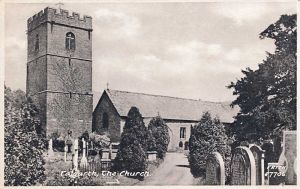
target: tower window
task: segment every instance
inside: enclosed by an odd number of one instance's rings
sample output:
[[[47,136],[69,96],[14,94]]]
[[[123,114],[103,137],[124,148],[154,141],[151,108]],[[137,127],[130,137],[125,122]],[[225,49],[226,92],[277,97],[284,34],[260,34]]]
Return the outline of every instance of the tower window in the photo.
[[[109,126],[109,121],[108,114],[107,113],[103,113],[103,117],[102,120],[103,124],[103,128],[108,128]]]
[[[75,36],[72,32],[68,32],[66,35],[66,49],[69,50],[75,50]]]
[[[39,36],[40,35],[36,34],[35,39],[35,51],[38,51],[39,49]]]

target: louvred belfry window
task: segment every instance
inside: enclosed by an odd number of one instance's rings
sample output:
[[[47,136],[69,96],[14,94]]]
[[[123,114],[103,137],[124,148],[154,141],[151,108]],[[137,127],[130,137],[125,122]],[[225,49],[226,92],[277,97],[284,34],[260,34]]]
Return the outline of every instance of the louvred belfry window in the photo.
[[[75,36],[72,32],[68,32],[66,35],[66,49],[69,50],[75,50]]]

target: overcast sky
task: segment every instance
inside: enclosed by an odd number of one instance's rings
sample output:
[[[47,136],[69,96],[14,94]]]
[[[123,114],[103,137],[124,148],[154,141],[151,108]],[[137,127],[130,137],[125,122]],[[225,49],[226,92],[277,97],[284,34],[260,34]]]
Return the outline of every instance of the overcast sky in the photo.
[[[93,89],[96,101],[99,99],[99,95],[106,87],[106,83],[109,82],[109,88],[113,89],[198,99],[213,101],[227,101],[235,98],[230,90],[224,87],[241,76],[241,69],[248,67],[256,69],[258,64],[266,57],[266,51],[274,53],[274,41],[268,39],[260,40],[259,33],[272,23],[279,19],[281,14],[291,14],[296,13],[296,2],[284,3],[199,3],[129,3],[65,4],[63,8],[93,17]],[[26,85],[26,55],[27,51],[26,22],[29,17],[48,6],[55,7],[55,4],[6,4],[5,11],[5,84],[14,89],[20,88],[25,91]]]

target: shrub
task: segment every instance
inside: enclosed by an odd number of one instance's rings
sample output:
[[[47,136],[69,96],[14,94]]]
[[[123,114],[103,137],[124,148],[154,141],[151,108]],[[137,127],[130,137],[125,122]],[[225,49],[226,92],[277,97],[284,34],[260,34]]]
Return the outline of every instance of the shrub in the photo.
[[[126,170],[132,172],[140,172],[145,171],[147,166],[146,163],[146,156],[147,144],[149,136],[146,128],[144,124],[143,119],[137,107],[132,107],[129,112],[125,124],[124,129],[121,136],[121,140],[115,161],[114,169],[119,171]]]
[[[217,118],[212,119],[210,114],[207,112],[203,114],[203,115],[199,123],[192,128],[191,135],[189,141],[189,161],[192,174],[196,177],[203,176],[201,175],[205,173],[206,159],[209,154],[215,151],[221,154],[224,160],[225,164],[225,169],[227,179],[229,175],[230,155],[230,147],[227,143],[227,138],[224,127]]]
[[[167,151],[168,146],[170,139],[170,137],[168,131],[168,127],[164,121],[159,115],[151,120],[148,126],[148,129],[152,135],[155,141],[155,149],[159,158],[162,159],[164,158]]]
[[[43,166],[45,163],[42,154],[46,141],[41,138],[37,135],[36,130],[39,126],[39,121],[37,118],[37,110],[30,98],[26,98],[26,100],[19,104],[20,101],[16,100],[12,94],[15,94],[10,89],[5,87],[5,124],[4,145],[5,149],[4,160],[5,163],[4,174],[5,185],[18,186],[27,186],[42,183],[45,179],[45,170]]]

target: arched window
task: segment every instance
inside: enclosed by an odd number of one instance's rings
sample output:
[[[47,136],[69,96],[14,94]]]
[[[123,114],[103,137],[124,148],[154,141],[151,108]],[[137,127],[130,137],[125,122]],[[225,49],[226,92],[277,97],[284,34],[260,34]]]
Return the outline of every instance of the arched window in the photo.
[[[35,51],[38,51],[39,49],[39,36],[40,35],[36,34],[35,39]]]
[[[66,35],[66,49],[69,50],[75,50],[75,36],[72,32],[68,32]]]
[[[182,148],[183,146],[183,142],[181,140],[179,143],[179,147]]]
[[[102,122],[103,124],[103,128],[108,128],[109,126],[109,121],[108,114],[107,113],[103,113]]]

